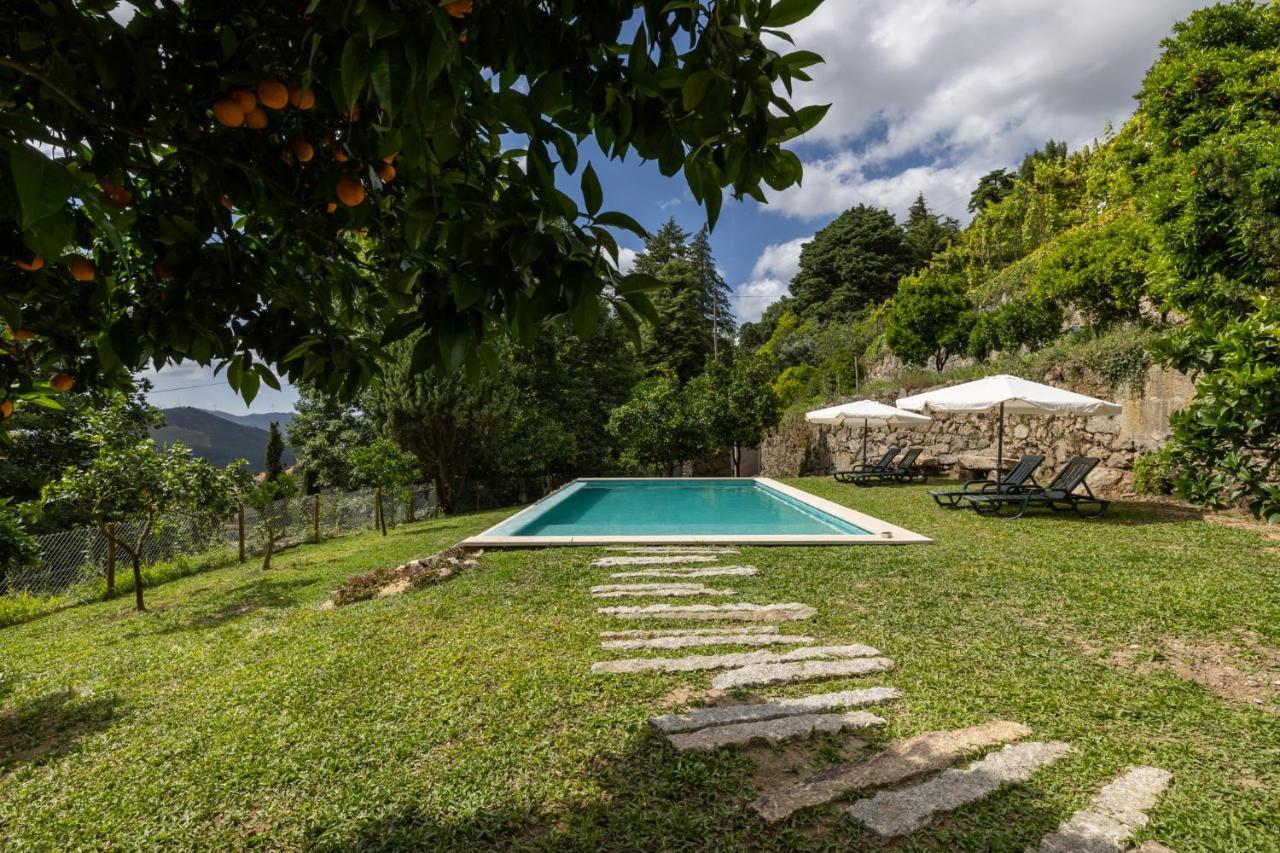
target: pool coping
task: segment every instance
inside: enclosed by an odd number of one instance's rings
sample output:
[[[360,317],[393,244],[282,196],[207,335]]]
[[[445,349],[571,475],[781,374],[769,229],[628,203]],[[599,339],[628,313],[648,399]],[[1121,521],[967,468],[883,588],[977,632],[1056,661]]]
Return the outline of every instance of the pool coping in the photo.
[[[751,480],[820,511],[867,531],[866,535],[851,534],[811,535],[704,535],[544,536],[492,536],[491,532],[540,507],[575,484],[586,481],[622,482],[655,479],[651,478],[620,478],[586,477],[570,481],[533,504],[506,518],[484,531],[461,542],[462,547],[516,548],[615,545],[728,545],[796,546],[801,545],[899,545],[932,543],[932,539],[805,491],[765,477],[736,478],[740,480]],[[688,480],[723,480],[735,478],[715,477],[686,478]]]

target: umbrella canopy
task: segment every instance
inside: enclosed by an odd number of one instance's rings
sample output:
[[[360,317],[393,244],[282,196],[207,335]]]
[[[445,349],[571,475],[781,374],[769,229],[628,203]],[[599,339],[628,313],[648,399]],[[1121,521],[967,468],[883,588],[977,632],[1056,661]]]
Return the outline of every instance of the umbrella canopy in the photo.
[[[836,406],[808,412],[805,419],[809,422],[819,424],[841,425],[847,423],[862,423],[862,452],[864,464],[867,457],[867,430],[869,426],[881,427],[892,426],[917,426],[930,423],[932,418],[924,415],[906,411],[871,400],[865,399]]]
[[[963,384],[935,390],[896,400],[900,408],[916,411],[949,412],[982,412],[998,410],[1000,414],[997,450],[997,479],[1003,476],[1003,439],[1005,414],[1030,415],[1118,415],[1123,411],[1120,405],[1078,393],[1008,375],[996,375]]]

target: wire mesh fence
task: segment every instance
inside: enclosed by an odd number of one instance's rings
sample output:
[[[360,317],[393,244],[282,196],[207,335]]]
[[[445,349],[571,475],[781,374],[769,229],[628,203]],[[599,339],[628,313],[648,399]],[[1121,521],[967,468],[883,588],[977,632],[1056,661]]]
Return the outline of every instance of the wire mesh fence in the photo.
[[[270,521],[276,550],[307,541],[318,541],[373,528],[377,512],[376,489],[358,491],[300,496],[287,501],[277,501],[263,518],[249,506],[226,521],[206,521],[180,516],[159,518],[141,550],[141,564],[144,568],[179,559],[224,559],[229,555],[262,555]],[[37,537],[40,558],[34,566],[17,569],[0,565],[0,596],[17,593],[47,596],[93,597],[104,587],[108,564],[114,562],[117,573],[131,571],[128,554],[114,548],[105,532],[93,527],[83,527]],[[382,509],[387,527],[436,515],[437,505],[430,485],[383,490]],[[118,541],[137,542],[142,523],[115,526],[113,532]]]

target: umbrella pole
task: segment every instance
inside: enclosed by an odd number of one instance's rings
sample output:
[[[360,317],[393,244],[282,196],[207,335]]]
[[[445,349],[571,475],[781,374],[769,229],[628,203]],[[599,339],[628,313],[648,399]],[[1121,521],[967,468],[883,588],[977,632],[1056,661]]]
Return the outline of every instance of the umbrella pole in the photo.
[[[867,464],[867,441],[868,419],[864,418],[864,425],[862,439],[862,448],[863,464]]]
[[[997,447],[997,460],[996,483],[1003,483],[1003,453],[1004,431],[1005,404],[1001,401],[999,412],[998,440]]]

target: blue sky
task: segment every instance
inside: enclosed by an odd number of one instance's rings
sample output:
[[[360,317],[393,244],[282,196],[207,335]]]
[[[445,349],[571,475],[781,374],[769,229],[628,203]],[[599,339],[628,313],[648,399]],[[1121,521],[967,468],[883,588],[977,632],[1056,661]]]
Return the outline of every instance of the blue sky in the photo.
[[[770,197],[770,205],[727,200],[711,242],[717,259],[736,295],[735,308],[740,320],[751,320],[786,290],[804,241],[843,210],[862,202],[885,207],[901,217],[919,191],[935,209],[965,221],[968,193],[981,175],[994,168],[1015,166],[1024,154],[1051,138],[1066,140],[1074,149],[1101,137],[1108,123],[1118,126],[1133,111],[1132,97],[1174,23],[1205,3],[1200,0],[976,0],[829,0],[810,18],[790,30],[800,48],[816,51],[828,59],[796,93],[798,104],[832,103],[828,118],[794,148],[806,165],[804,185]],[[595,165],[605,189],[605,208],[626,211],[650,229],[672,216],[687,230],[697,230],[706,221],[681,178],[663,178],[654,164],[609,162],[591,145],[581,153]],[[161,406],[190,405],[235,412],[289,409],[297,395],[265,389],[249,410],[210,369],[183,365],[148,374],[157,387],[152,401]],[[642,246],[628,235],[621,244],[634,252]]]

